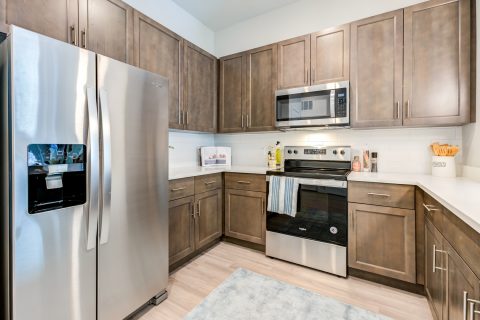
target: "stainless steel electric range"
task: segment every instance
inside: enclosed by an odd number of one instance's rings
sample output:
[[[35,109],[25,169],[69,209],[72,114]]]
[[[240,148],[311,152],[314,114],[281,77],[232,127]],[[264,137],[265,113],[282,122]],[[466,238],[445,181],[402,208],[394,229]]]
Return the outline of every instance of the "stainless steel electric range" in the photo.
[[[272,175],[288,176],[298,179],[297,212],[295,216],[271,212],[267,212],[266,255],[345,277],[347,273],[347,238],[348,232],[347,189],[347,177],[351,169],[351,147],[341,146],[343,147],[284,147],[285,161],[283,170],[273,170],[267,172],[267,182]]]

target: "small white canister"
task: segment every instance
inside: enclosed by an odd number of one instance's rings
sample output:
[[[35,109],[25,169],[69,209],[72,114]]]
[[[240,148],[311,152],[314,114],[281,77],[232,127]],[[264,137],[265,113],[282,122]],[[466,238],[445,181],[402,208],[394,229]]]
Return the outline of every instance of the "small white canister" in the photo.
[[[456,170],[455,157],[453,156],[432,156],[432,175],[435,176],[440,177],[455,178],[456,176]]]

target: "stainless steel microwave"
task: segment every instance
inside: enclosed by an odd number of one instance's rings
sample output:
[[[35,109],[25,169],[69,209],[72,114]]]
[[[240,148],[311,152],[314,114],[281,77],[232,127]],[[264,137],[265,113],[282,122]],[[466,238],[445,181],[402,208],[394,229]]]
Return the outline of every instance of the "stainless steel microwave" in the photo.
[[[349,126],[350,122],[349,117],[349,81],[338,82],[299,88],[280,90],[276,90],[276,127],[281,129],[286,128],[317,127]]]

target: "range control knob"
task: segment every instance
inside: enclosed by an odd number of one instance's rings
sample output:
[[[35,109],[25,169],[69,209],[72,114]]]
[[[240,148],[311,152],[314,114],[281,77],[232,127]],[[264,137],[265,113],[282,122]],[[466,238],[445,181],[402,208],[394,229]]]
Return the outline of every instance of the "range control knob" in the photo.
[[[341,155],[345,155],[345,151],[343,150],[341,150],[340,153]]]
[[[333,150],[333,154],[336,155],[337,155],[337,150]]]
[[[287,154],[291,154],[292,152],[293,151],[289,149],[287,152],[289,153]]]
[[[294,150],[294,154],[298,154],[298,151],[296,150]]]
[[[338,229],[334,226],[330,227],[330,232],[335,235],[336,234],[338,233]]]

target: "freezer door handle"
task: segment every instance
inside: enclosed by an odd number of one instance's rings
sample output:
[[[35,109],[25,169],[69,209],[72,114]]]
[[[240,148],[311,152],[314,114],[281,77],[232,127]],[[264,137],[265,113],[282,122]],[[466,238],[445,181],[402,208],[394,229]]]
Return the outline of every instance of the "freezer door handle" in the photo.
[[[99,142],[98,119],[96,99],[96,89],[91,87],[87,87],[87,101],[88,123],[88,142],[89,146],[88,150],[89,173],[89,200],[87,206],[88,213],[87,218],[88,219],[87,226],[87,251],[96,248],[99,208],[99,178],[100,174],[99,161]]]
[[[100,224],[100,244],[104,244],[108,242],[110,227],[111,201],[111,188],[112,184],[111,179],[111,137],[110,118],[109,113],[107,92],[105,90],[101,89],[99,93],[99,105],[101,121],[102,145],[102,202]]]

